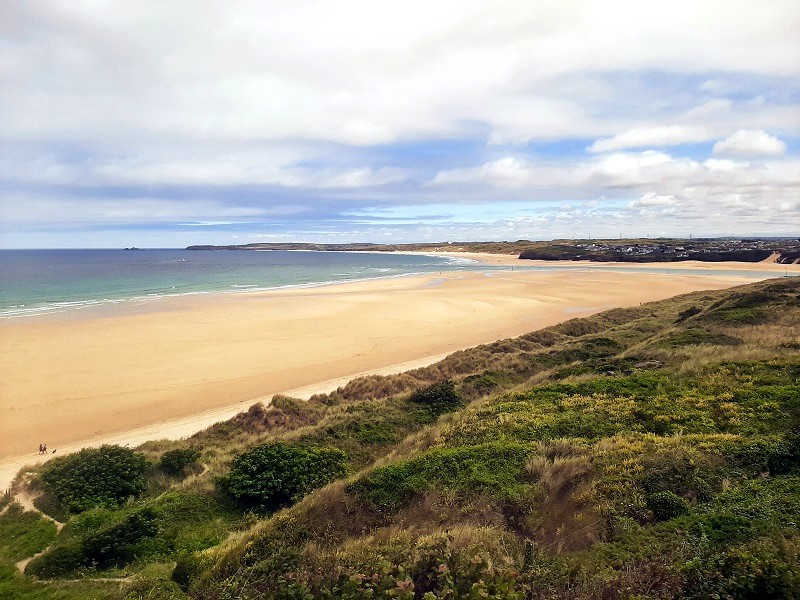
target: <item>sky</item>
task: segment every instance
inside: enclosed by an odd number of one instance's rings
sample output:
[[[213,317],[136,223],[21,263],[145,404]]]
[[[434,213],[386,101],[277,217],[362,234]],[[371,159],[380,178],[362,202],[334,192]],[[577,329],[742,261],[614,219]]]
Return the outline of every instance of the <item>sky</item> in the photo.
[[[0,248],[155,247],[262,242],[420,242],[654,236],[800,236],[800,4],[797,0],[507,1],[207,1],[6,0],[0,3]]]

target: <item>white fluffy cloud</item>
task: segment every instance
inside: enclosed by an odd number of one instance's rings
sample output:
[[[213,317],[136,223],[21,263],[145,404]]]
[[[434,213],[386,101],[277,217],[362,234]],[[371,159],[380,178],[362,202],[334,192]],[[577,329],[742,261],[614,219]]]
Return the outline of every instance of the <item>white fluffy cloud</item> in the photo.
[[[638,198],[627,203],[629,209],[642,209],[656,207],[687,210],[686,215],[701,219],[702,211],[723,202],[738,210],[746,206],[765,209],[778,220],[783,209],[793,211],[800,188],[800,159],[784,159],[770,163],[737,161],[726,159],[710,159],[702,161],[684,157],[674,157],[662,152],[646,151],[637,153],[617,153],[556,165],[508,157],[473,167],[440,172],[430,182],[430,186],[461,191],[473,190],[477,195],[504,197],[513,192],[518,197],[538,198],[544,189],[547,197],[582,198],[598,192],[610,197],[628,197],[638,193]]]
[[[597,153],[623,150],[633,148],[670,146],[682,144],[689,144],[708,140],[712,137],[707,128],[698,126],[682,126],[675,125],[671,126],[642,127],[635,128],[609,138],[598,139],[588,148],[590,152]]]
[[[718,154],[740,156],[779,156],[786,153],[787,147],[783,141],[761,130],[738,130],[727,138],[716,143],[713,147],[713,153]]]

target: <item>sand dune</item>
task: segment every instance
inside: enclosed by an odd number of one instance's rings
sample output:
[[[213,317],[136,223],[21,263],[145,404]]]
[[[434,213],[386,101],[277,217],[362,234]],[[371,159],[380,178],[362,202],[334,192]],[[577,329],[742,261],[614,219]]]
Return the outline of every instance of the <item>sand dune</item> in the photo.
[[[36,318],[12,319],[0,323],[0,480],[0,489],[8,483],[8,473],[27,461],[35,462],[40,441],[61,452],[107,441],[135,443],[151,438],[185,436],[273,394],[292,392],[298,396],[329,390],[360,373],[398,371],[426,363],[455,350],[524,333],[571,318],[700,289],[717,289],[751,281],[732,275],[721,277],[574,270],[553,272],[461,272],[352,283],[306,289],[162,299],[124,308],[89,309]]]

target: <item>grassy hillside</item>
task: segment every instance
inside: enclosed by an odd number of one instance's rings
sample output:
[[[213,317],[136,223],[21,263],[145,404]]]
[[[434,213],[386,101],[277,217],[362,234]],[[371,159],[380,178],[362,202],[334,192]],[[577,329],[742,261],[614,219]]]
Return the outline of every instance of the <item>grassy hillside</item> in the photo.
[[[800,280],[789,277],[716,292],[703,292],[574,320],[517,338],[458,352],[432,366],[398,375],[360,378],[332,393],[301,401],[280,396],[181,442],[151,442],[135,450],[107,448],[56,461],[23,477],[18,486],[63,527],[9,502],[0,518],[0,597],[31,598],[509,598],[800,598]],[[38,553],[21,575],[14,563]]]

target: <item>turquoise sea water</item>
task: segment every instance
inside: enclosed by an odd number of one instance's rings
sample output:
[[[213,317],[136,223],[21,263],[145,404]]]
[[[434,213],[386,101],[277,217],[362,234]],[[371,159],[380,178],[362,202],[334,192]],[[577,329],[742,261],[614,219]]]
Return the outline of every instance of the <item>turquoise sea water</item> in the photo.
[[[496,271],[510,267],[490,267],[465,258],[381,253],[271,251],[265,252],[247,251],[125,250],[1,250],[0,255],[0,319],[71,310],[96,305],[144,302],[153,298],[178,295],[246,291],[294,286],[309,286],[357,280],[462,270]],[[570,269],[580,270],[607,269],[611,267],[576,265],[528,266],[522,261],[513,269],[539,271]],[[691,271],[677,267],[669,271],[675,274],[731,275],[724,271]],[[664,270],[635,265],[613,268],[620,271],[664,273]],[[738,271],[736,275],[759,279],[768,277],[762,272]]]
[[[270,251],[266,252],[247,251],[121,250],[0,250],[0,317],[23,316],[107,304],[144,301],[155,297],[317,285],[347,281],[464,269],[476,265],[474,261],[427,256],[371,253]]]

